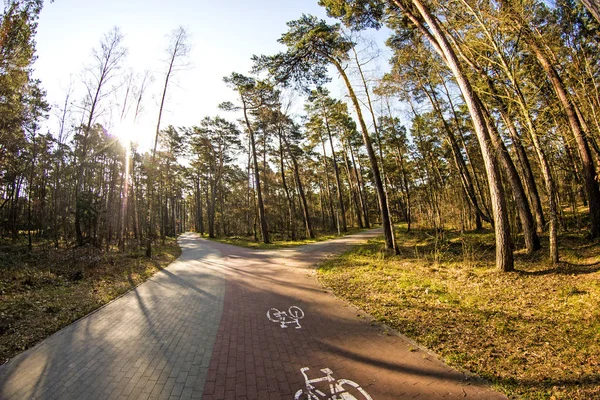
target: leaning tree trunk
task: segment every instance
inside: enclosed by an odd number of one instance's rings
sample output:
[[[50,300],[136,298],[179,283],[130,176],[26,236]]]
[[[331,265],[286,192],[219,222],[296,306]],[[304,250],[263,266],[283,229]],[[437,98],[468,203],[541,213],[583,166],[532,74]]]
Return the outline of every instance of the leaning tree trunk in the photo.
[[[536,222],[536,228],[538,233],[544,232],[545,228],[545,220],[539,194],[529,159],[521,140],[512,121],[509,116],[500,110],[504,122],[511,138],[521,169],[525,186],[528,192]]]
[[[373,126],[378,143],[379,151],[380,155],[381,169],[382,176],[384,181],[383,185],[386,201],[385,203],[390,220],[389,222],[392,235],[391,234],[393,248],[395,249],[396,254],[399,254],[399,250],[397,246],[392,218],[390,210],[389,196],[385,182],[386,173],[384,163],[383,152],[381,144],[380,135],[374,111],[372,104],[368,86],[357,54],[354,45],[352,49],[361,80],[364,88],[367,101],[367,106],[372,118]]]
[[[468,79],[462,70],[456,55],[448,40],[442,32],[437,21],[426,6],[419,0],[411,0],[431,31],[427,37],[440,54],[455,77],[471,116],[480,147],[487,173],[492,207],[496,240],[496,266],[503,271],[514,271],[514,264],[513,251],[509,225],[507,205],[496,158],[494,156],[494,151],[490,144],[490,134],[487,129],[483,113],[476,100],[474,91]],[[406,14],[412,16],[411,20],[415,21],[421,30],[426,30],[422,22],[415,17],[400,0],[393,0]]]
[[[419,82],[422,89],[429,99],[434,109],[437,113],[441,120],[447,137],[449,142],[452,154],[463,189],[468,200],[475,212],[477,217],[482,220],[489,223],[491,222],[490,218],[483,212],[479,206],[475,190],[473,185],[472,180],[454,134],[443,114],[438,100],[434,90],[430,82],[428,82],[431,92],[420,82]]]
[[[442,80],[442,85],[449,104],[452,111],[452,115],[457,127],[457,131],[460,142],[465,151],[467,170],[471,175],[476,191],[476,199],[478,194],[481,201],[480,205],[485,215],[490,215],[489,209],[480,183],[476,173],[470,151],[465,142],[463,132],[457,112],[452,100],[451,95],[444,80]],[[476,213],[476,227],[478,230],[482,228],[481,216]],[[489,221],[493,227],[493,220],[490,219]]]
[[[502,118],[505,124],[514,146],[516,155],[519,160],[523,174],[524,180],[535,216],[537,232],[542,233],[545,228],[545,221],[537,187],[532,171],[530,162],[512,119],[509,114],[507,105],[504,99],[499,95],[493,82],[489,76],[486,80],[489,88],[492,93],[497,104]],[[521,109],[525,106],[522,94],[517,86],[515,85],[517,93],[517,102],[521,105]]]
[[[535,223],[521,180],[509,154],[487,111],[476,94],[474,94],[476,101],[478,101],[484,117],[491,140],[497,156],[504,170],[507,179],[511,187],[517,210],[522,227],[525,244],[528,254],[532,254],[535,251],[540,249],[540,241],[535,228]]]
[[[516,87],[517,99],[521,113],[526,123],[528,133],[532,141],[541,170],[548,195],[549,219],[549,251],[550,259],[553,264],[557,264],[559,260],[558,243],[558,212],[556,186],[553,179],[549,162],[543,150],[534,125],[526,105],[524,96],[517,85]]]
[[[518,30],[529,47],[530,47],[539,63],[549,79],[558,98],[566,114],[571,130],[576,142],[582,163],[582,168],[589,207],[590,223],[590,230],[589,235],[591,239],[600,236],[600,189],[596,180],[596,173],[592,155],[585,133],[578,118],[576,108],[571,99],[558,73],[544,52],[531,31],[527,28]]]
[[[379,201],[383,229],[386,248],[398,251],[394,246],[395,241],[393,237],[394,233],[391,226],[387,199],[383,185],[377,159],[371,141],[366,124],[362,115],[361,107],[347,75],[341,64],[336,59],[329,59],[335,66],[342,77],[345,83],[356,112],[361,129],[363,140],[365,145],[371,166]]]

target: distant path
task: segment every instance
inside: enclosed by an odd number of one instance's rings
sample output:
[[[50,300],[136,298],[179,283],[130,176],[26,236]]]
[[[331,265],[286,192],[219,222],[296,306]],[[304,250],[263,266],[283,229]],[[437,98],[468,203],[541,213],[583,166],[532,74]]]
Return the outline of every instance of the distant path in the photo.
[[[350,246],[381,234],[381,230],[373,230],[333,240],[287,249],[263,251],[242,248],[202,239],[191,233],[180,236],[179,242],[183,249],[182,256],[168,267],[126,295],[73,324],[0,367],[0,399],[201,399],[295,399],[311,400],[308,392],[330,399],[332,389],[345,399],[398,399],[419,397],[425,399],[448,398],[501,399],[505,397],[455,371],[401,337],[383,334],[380,328],[372,326],[362,313],[326,292],[319,285],[310,266],[322,259],[345,250]]]

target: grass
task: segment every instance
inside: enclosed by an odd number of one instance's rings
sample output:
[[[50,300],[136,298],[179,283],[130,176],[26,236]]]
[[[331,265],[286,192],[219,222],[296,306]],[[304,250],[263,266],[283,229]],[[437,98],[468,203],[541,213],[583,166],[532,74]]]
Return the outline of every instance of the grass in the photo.
[[[561,235],[561,266],[549,268],[543,251],[530,257],[520,251],[515,254],[517,273],[501,273],[494,268],[493,232],[487,231],[463,235],[451,232],[441,241],[424,231],[407,232],[402,228],[397,237],[402,249],[400,255],[391,257],[381,252],[383,240],[373,240],[323,264],[319,270],[319,279],[335,293],[371,314],[375,318],[417,341],[442,356],[449,364],[465,369],[485,378],[509,396],[530,399],[583,399],[600,398],[600,244],[587,242],[582,234]]]
[[[84,247],[58,250],[38,248],[30,253],[25,246],[0,243],[0,364],[7,362],[10,358],[31,347],[48,336],[114,299],[144,281],[166,266],[180,255],[181,251],[174,238],[168,238],[164,245],[157,244],[154,248],[154,256],[150,259],[145,257],[143,251],[112,252],[106,253],[92,247]]]
[[[315,239],[307,238],[296,240],[289,240],[273,234],[271,238],[271,243],[266,244],[260,241],[255,241],[253,236],[234,236],[210,238],[205,234],[203,237],[210,240],[247,248],[260,249],[273,249],[294,247],[312,243],[334,239],[340,237],[336,232],[320,232],[322,233],[317,233]],[[341,236],[343,236],[360,232],[362,229],[349,227],[347,232],[342,232]]]

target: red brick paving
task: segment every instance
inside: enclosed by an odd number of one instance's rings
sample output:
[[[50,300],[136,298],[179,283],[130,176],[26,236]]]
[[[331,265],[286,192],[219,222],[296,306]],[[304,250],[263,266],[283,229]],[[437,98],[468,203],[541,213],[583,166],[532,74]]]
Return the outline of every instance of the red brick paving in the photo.
[[[330,368],[335,379],[349,379],[358,383],[374,400],[419,398],[424,399],[453,398],[502,399],[506,398],[486,386],[445,365],[429,353],[419,350],[415,351],[412,343],[403,337],[383,334],[382,329],[371,325],[362,313],[326,292],[321,288],[308,266],[331,250],[332,246],[322,244],[278,252],[259,252],[211,242],[225,256],[229,256],[225,269],[226,283],[223,313],[207,375],[203,400],[230,399],[293,399],[296,392],[306,386],[300,369],[304,367],[311,368],[307,373],[310,379],[324,376],[320,369]],[[302,329],[295,329],[292,325],[284,329],[278,324],[267,319],[267,311],[273,307],[286,311],[292,304],[301,307],[306,315],[300,322]],[[328,384],[314,385],[328,395]],[[351,393],[358,399],[365,398],[355,390]],[[335,250],[339,250],[341,245],[337,242]]]

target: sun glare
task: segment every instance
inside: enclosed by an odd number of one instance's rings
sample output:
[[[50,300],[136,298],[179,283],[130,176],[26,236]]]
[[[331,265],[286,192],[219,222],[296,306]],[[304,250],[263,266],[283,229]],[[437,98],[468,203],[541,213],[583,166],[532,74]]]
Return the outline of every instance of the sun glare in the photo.
[[[124,146],[129,147],[130,143],[134,142],[136,141],[135,136],[136,136],[135,131],[135,125],[131,123],[124,123],[126,122],[118,124],[113,130],[113,133]]]
[[[124,146],[128,147],[132,144],[142,150],[148,149],[149,138],[153,135],[149,132],[153,132],[149,128],[140,124],[135,124],[131,122],[122,122],[113,129],[113,133]]]

